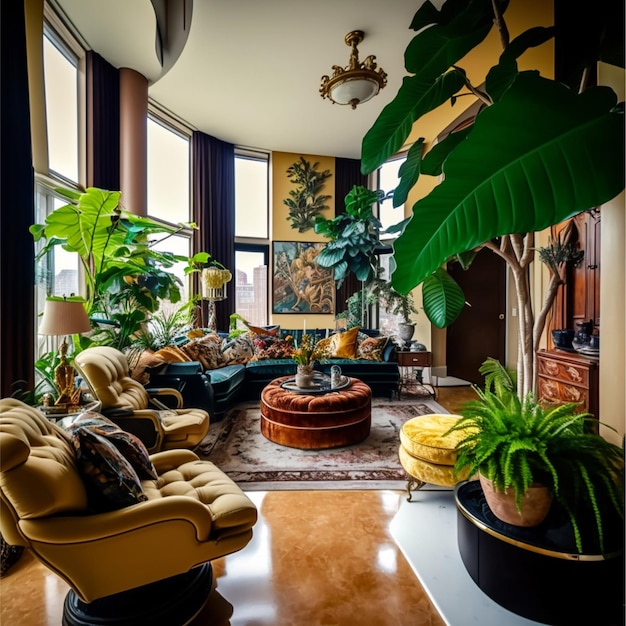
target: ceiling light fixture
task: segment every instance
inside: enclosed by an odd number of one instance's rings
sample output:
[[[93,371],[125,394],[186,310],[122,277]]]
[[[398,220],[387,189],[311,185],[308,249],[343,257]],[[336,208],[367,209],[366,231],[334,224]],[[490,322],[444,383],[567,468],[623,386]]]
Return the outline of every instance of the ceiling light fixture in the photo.
[[[373,98],[387,83],[387,75],[375,62],[376,57],[372,55],[368,56],[363,62],[359,62],[357,45],[363,41],[364,35],[363,31],[356,30],[346,34],[345,43],[352,48],[349,63],[345,68],[337,65],[332,65],[333,73],[331,77],[324,75],[321,80],[320,94],[323,98],[327,98],[333,103],[344,105],[350,105],[355,110],[357,105]]]

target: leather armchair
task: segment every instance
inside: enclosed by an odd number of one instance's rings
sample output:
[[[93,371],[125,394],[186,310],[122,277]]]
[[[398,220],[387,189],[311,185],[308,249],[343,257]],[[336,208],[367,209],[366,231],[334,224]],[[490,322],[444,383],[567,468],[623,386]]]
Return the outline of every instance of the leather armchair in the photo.
[[[74,365],[89,387],[93,395],[101,404],[101,412],[125,430],[137,435],[145,444],[150,452],[179,448],[195,448],[209,431],[210,419],[208,412],[199,408],[182,408],[183,397],[178,390],[166,388],[149,390],[130,376],[127,358],[121,351],[109,346],[96,346],[82,351],[75,356]],[[165,395],[173,399],[175,408],[170,408],[158,398],[165,399]]]
[[[71,588],[65,602],[64,625],[92,624],[137,623],[181,624],[206,602],[212,583],[210,561],[242,549],[251,539],[258,512],[254,504],[214,463],[200,460],[192,451],[180,449],[160,452],[149,456],[159,477],[140,481],[146,499],[120,509],[98,512],[88,507],[88,489],[78,463],[70,432],[51,422],[38,410],[12,398],[0,399],[0,531],[8,544],[26,546],[37,559],[67,582]],[[132,593],[141,593],[136,600],[127,598]],[[128,611],[138,612],[129,618]]]

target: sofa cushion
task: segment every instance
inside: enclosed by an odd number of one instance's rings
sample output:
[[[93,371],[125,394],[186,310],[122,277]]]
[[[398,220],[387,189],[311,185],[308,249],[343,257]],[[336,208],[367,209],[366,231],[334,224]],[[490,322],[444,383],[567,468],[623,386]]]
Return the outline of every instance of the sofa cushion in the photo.
[[[85,427],[78,427],[72,433],[72,443],[76,451],[77,465],[87,489],[90,505],[96,510],[101,511],[112,510],[129,506],[148,499],[142,489],[139,477],[128,460],[122,455],[112,442]]]

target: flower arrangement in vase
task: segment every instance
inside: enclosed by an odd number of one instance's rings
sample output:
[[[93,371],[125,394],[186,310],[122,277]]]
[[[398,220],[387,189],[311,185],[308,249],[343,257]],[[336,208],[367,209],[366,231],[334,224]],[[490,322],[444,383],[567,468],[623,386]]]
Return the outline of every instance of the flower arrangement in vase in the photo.
[[[292,355],[292,359],[296,362],[297,366],[295,380],[296,386],[305,388],[313,386],[314,372],[314,365],[317,355],[313,336],[307,333],[303,334],[299,345],[296,344],[296,348]]]

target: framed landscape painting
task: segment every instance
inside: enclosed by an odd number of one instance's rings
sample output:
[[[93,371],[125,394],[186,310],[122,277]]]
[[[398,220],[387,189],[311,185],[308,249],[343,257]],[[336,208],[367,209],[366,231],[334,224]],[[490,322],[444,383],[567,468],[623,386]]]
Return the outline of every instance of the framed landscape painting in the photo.
[[[326,244],[322,243],[279,241],[273,241],[273,250],[272,312],[282,314],[290,313],[329,314],[335,314],[335,286],[332,269],[320,267],[314,260]]]

